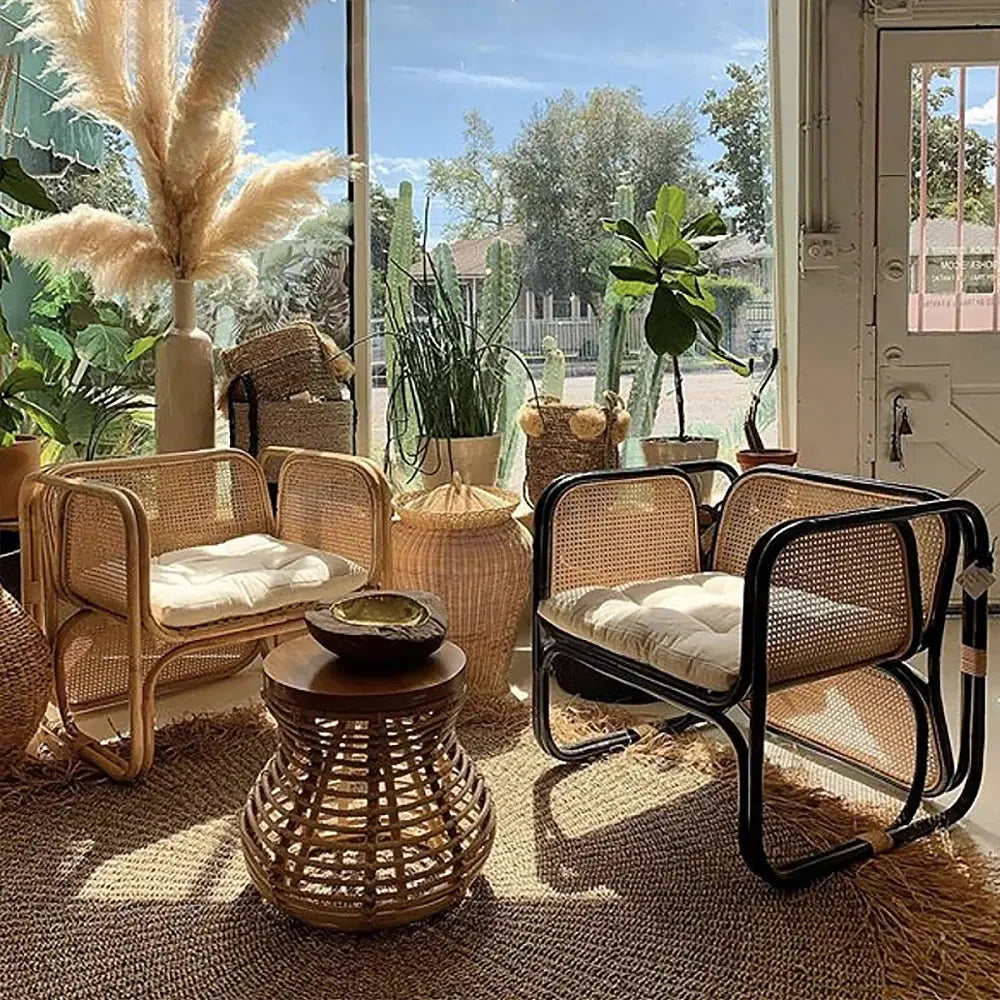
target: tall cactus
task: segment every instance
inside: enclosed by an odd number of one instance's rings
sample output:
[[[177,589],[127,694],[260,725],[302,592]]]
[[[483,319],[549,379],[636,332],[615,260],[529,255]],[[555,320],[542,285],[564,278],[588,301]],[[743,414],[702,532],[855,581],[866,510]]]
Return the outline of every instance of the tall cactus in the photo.
[[[603,401],[605,391],[620,392],[621,384],[622,362],[630,314],[635,308],[638,300],[631,296],[622,296],[615,289],[616,278],[609,275],[604,296],[598,345],[598,354],[595,387],[595,401]],[[635,196],[633,187],[628,184],[617,187],[613,217],[633,220],[635,212]],[[621,262],[628,263],[627,254]]]
[[[503,326],[501,341],[505,344],[509,342],[513,324],[513,313],[510,307],[517,292],[513,248],[509,242],[497,238],[488,248],[486,263],[486,276],[483,287],[483,300],[481,312],[481,328],[488,333]]]
[[[480,323],[481,329],[488,334],[498,330],[500,343],[509,344],[513,328],[513,312],[511,306],[518,292],[513,248],[508,241],[497,239],[488,248]],[[508,485],[517,459],[523,435],[517,419],[518,413],[525,400],[527,377],[523,359],[510,355],[505,368],[503,393],[497,429],[504,435],[498,477],[501,484]]]
[[[631,417],[630,439],[626,444],[626,465],[642,460],[638,454],[637,442],[651,435],[658,412],[666,367],[665,356],[655,354],[643,340],[640,350],[640,357],[634,376],[627,406]]]
[[[383,338],[385,347],[387,389],[391,401],[390,412],[391,425],[388,429],[391,440],[395,440],[399,454],[411,454],[417,435],[417,423],[412,401],[406,393],[394,393],[398,378],[397,346],[393,332],[406,324],[411,306],[411,280],[409,274],[414,258],[413,188],[410,182],[404,181],[400,184],[391,228],[387,267]]]
[[[451,247],[445,243],[439,243],[433,252],[434,267],[438,280],[437,294],[439,298],[446,298],[454,314],[461,320],[465,319],[462,291]]]
[[[542,339],[542,346],[545,357],[542,375],[542,396],[562,400],[566,373],[566,361],[564,353],[558,348],[555,338],[551,336],[547,336]]]

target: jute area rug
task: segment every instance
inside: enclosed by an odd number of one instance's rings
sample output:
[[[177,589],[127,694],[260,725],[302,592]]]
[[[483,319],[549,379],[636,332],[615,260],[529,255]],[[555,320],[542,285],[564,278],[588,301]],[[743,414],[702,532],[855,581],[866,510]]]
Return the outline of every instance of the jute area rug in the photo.
[[[1000,993],[1000,908],[989,864],[961,841],[942,837],[791,895],[774,893],[746,870],[735,847],[735,780],[728,755],[700,736],[652,739],[639,749],[575,769],[560,768],[536,748],[522,713],[483,702],[468,713],[459,733],[491,784],[500,825],[487,869],[463,905],[423,924],[369,936],[344,936],[298,924],[263,903],[247,881],[234,816],[275,741],[266,720],[249,711],[172,727],[160,735],[155,770],[141,785],[121,788],[78,769],[63,775],[43,769],[0,783],[0,995],[5,1000],[298,1000],[487,1000],[588,1000],[592,998],[712,998],[716,1000],[859,1000],[997,997]],[[768,782],[783,843],[820,840],[835,827],[866,824],[855,811],[775,770]]]

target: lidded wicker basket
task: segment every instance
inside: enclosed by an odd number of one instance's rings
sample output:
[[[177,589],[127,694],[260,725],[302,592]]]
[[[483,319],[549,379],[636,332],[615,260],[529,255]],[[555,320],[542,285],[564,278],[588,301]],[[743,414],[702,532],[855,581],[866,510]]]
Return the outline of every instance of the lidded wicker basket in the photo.
[[[456,472],[450,485],[400,495],[395,502],[399,518],[393,529],[394,583],[398,588],[428,590],[443,599],[450,619],[449,638],[466,652],[468,684],[472,690],[508,693],[508,670],[518,623],[529,593],[532,543],[530,534],[512,515],[519,502],[517,495],[499,488],[464,485]]]
[[[353,376],[353,366],[345,353],[310,322],[299,322],[251,338],[222,354],[222,361],[229,380],[225,392],[225,401],[229,412],[231,444],[256,456],[268,446],[282,446],[348,453],[353,452],[354,414],[353,402],[346,397],[343,382]],[[268,479],[276,478],[276,470],[268,469]]]
[[[569,405],[549,397],[528,404],[522,408],[519,419],[526,436],[526,476],[525,487],[528,500],[534,506],[547,485],[564,474],[619,468],[619,446],[628,435],[631,419],[620,396],[607,392],[603,404]]]

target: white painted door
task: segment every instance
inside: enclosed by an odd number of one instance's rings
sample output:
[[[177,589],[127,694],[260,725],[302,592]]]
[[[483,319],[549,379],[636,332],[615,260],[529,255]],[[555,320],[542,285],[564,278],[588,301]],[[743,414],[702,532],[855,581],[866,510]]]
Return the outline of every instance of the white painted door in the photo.
[[[894,30],[881,32],[879,83],[876,320],[877,380],[877,438],[876,473],[880,478],[927,485],[975,500],[988,514],[994,531],[1000,533],[1000,230],[996,193],[1000,75],[1000,29],[926,31]]]

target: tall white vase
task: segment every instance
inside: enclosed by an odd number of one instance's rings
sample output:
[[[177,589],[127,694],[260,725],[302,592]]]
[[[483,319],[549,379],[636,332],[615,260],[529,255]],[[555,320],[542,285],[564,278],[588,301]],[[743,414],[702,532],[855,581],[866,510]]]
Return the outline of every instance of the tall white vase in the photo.
[[[215,447],[215,411],[212,342],[208,335],[197,327],[194,288],[192,280],[176,279],[173,286],[173,326],[157,347],[155,388],[156,408],[156,440],[158,453],[186,451]]]

